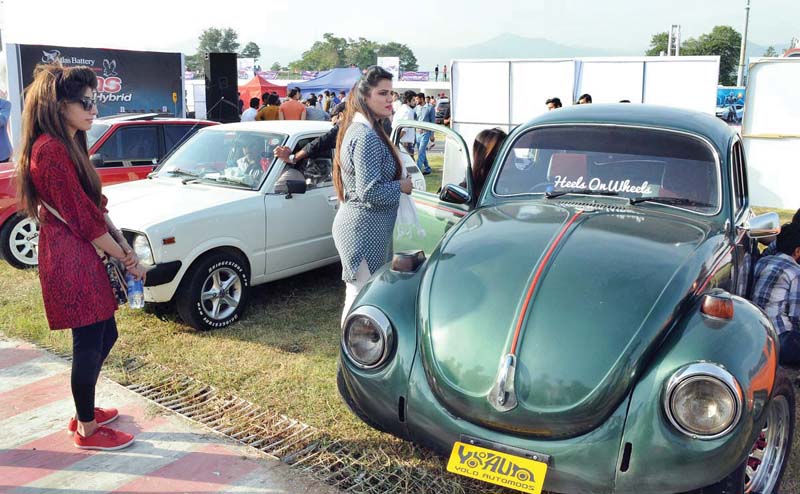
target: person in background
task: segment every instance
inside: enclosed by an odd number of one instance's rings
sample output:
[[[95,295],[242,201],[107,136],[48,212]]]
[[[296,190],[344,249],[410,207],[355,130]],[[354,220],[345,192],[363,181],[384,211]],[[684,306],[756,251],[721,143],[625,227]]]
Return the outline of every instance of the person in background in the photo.
[[[392,98],[393,114],[396,115],[403,103],[400,94],[393,90],[392,94]]]
[[[800,225],[789,223],[783,225],[776,241],[777,254],[763,257],[756,264],[754,274],[753,302],[764,310],[778,334],[780,342],[780,364],[796,366],[800,363],[800,263]]]
[[[330,91],[326,90],[324,93],[323,110],[329,113],[331,113],[332,110],[334,105],[333,104],[331,93]]]
[[[760,256],[764,256],[773,255],[777,253],[777,241],[773,239],[768,246]],[[800,209],[798,209],[793,216],[791,223],[795,225],[800,225]]]
[[[402,95],[402,104],[394,115],[392,127],[397,127],[400,120],[416,120],[416,116],[414,111],[414,107],[416,103],[416,92],[409,90]],[[406,150],[413,160],[415,160],[415,143],[416,137],[414,129],[408,128],[401,130],[400,141],[401,146]]]
[[[346,95],[345,91],[339,91],[338,96],[336,104],[338,104],[345,101],[346,99]]]
[[[448,80],[448,67],[446,63],[444,66],[443,64],[443,80],[446,81]]]
[[[439,72],[439,67],[438,63],[435,67],[434,71],[435,75],[435,81],[438,82]]]
[[[274,151],[275,156],[289,164],[294,165],[302,161],[307,158],[314,159],[322,157],[330,157],[330,153],[335,149],[339,128],[338,123],[346,107],[346,103],[341,103],[332,109],[331,118],[333,126],[328,132],[310,142],[294,155],[288,146],[277,146]]]
[[[555,109],[562,108],[562,104],[560,99],[556,97],[552,98],[550,98],[546,100],[546,104],[548,111],[551,111]]]
[[[259,98],[254,97],[250,99],[249,104],[249,108],[242,113],[241,118],[241,122],[255,121],[258,110],[259,102],[260,102]]]
[[[59,64],[37,65],[32,83],[27,87],[22,125],[21,147],[16,166],[17,187],[21,210],[40,223],[38,270],[47,321],[51,330],[71,328],[72,344],[71,388],[77,415],[67,424],[75,446],[82,449],[115,450],[129,446],[135,440],[132,435],[104,426],[120,416],[116,409],[95,408],[95,388],[102,366],[118,337],[114,315],[117,308],[117,301],[104,265],[95,249],[122,261],[126,269],[138,279],[144,279],[145,271],[132,250],[108,216],[100,179],[89,159],[86,135],[97,113],[96,100],[97,77],[92,69],[85,66],[63,67]]]
[[[256,121],[279,120],[279,112],[280,100],[276,93],[266,93],[261,97],[265,104],[258,112],[255,119]]]
[[[431,173],[431,169],[427,157],[428,144],[431,142],[432,132],[430,131],[419,130],[417,134],[417,146],[418,150],[417,163],[418,168],[422,171],[423,175],[427,175]],[[433,108],[430,104],[426,102],[426,98],[424,93],[417,93],[417,104],[416,109],[417,121],[435,123],[435,117]]]
[[[318,109],[323,110],[323,107],[324,97],[323,93],[319,93],[317,96],[316,101],[316,105],[315,105]]]
[[[592,98],[590,94],[586,93],[583,93],[579,98],[577,102],[577,104],[591,104],[592,102]]]
[[[484,186],[485,182],[500,148],[507,135],[503,130],[496,128],[482,130],[477,136],[473,144],[472,178],[475,190],[474,195],[475,198],[479,197]]]
[[[333,237],[342,265],[342,278],[346,285],[346,296],[342,316],[342,324],[356,296],[372,274],[388,261],[392,253],[392,239],[401,194],[411,194],[412,182],[410,178],[402,178],[402,162],[397,150],[392,144],[381,123],[392,116],[391,94],[393,75],[379,66],[371,66],[350,93],[337,140],[337,150],[333,165],[333,179],[335,190],[341,204],[333,223]]]
[[[241,98],[241,93],[239,92],[237,92],[238,103],[237,106],[239,115],[241,115],[244,109],[244,102]]]
[[[316,106],[317,99],[312,96],[306,100],[306,120],[325,121],[330,120],[330,115]]]
[[[10,119],[11,111],[11,104],[6,95],[3,91],[0,91],[0,163],[10,161],[13,153],[7,130],[7,125]]]
[[[280,105],[279,112],[279,120],[306,120],[306,106],[300,102],[301,92],[299,88],[295,87],[290,90],[288,94],[288,100]]]

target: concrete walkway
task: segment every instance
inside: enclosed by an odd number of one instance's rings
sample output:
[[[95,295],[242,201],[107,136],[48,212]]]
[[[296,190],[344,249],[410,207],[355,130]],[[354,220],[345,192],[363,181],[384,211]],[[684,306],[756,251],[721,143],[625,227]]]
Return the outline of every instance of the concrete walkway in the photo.
[[[312,480],[302,479],[286,465],[253,449],[238,445],[155,405],[118,384],[101,378],[97,392],[97,406],[117,407],[122,415],[110,426],[136,435],[136,442],[129,448],[115,452],[86,451],[75,448],[70,435],[65,430],[74,408],[70,391],[70,367],[67,362],[29,344],[0,338],[0,493],[56,494],[63,493],[203,493],[218,492],[248,494],[277,493],[299,493],[332,494],[339,491]]]

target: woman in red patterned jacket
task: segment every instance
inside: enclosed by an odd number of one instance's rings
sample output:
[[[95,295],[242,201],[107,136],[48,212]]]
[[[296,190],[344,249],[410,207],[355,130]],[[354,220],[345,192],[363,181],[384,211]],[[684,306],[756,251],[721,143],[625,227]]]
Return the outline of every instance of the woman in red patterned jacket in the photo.
[[[101,367],[118,336],[114,315],[117,304],[104,266],[96,252],[95,246],[123,262],[128,270],[141,280],[145,272],[130,248],[107,216],[99,176],[89,161],[86,134],[96,114],[96,76],[89,67],[62,67],[58,65],[37,66],[33,83],[27,88],[23,116],[22,148],[17,163],[17,179],[22,206],[29,216],[39,219],[41,226],[39,244],[39,274],[47,319],[51,330],[72,328],[73,354],[71,386],[76,408],[76,418],[70,421],[69,430],[74,432],[74,443],[78,448],[109,450],[120,449],[133,443],[133,436],[104,426],[118,416],[118,410],[94,408],[95,388]],[[50,212],[51,207],[59,216]]]

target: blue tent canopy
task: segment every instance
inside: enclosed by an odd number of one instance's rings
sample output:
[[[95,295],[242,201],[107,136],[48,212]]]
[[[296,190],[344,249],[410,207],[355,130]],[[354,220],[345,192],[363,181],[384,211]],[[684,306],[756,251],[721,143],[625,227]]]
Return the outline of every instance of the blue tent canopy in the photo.
[[[338,92],[341,91],[349,92],[361,76],[361,71],[357,68],[335,68],[330,70],[321,72],[315,79],[289,84],[288,89],[295,87],[300,88],[304,97],[311,93],[318,94],[327,90]]]

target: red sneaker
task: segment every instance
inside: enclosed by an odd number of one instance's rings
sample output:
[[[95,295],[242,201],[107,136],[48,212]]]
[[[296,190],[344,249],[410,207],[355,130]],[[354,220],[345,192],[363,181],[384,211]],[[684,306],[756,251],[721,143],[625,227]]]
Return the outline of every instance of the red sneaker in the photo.
[[[108,424],[118,418],[119,414],[118,410],[114,408],[102,409],[104,408],[95,407],[94,411],[95,419],[98,425],[101,426]],[[68,426],[68,433],[74,433],[77,429],[77,421],[74,417],[70,419]]]
[[[97,428],[93,434],[87,437],[84,437],[77,433],[73,435],[75,448],[83,449],[110,451],[122,449],[131,445],[134,441],[134,436],[124,432],[101,426]]]

